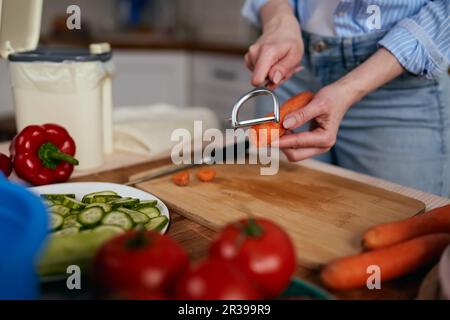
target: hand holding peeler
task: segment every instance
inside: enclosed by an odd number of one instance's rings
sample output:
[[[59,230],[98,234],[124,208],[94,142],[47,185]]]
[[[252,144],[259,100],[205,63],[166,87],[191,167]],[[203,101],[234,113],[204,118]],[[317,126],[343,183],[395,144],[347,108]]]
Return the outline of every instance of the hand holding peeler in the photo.
[[[232,111],[231,124],[234,129],[244,127],[270,122],[280,123],[280,116],[279,103],[278,99],[272,90],[266,88],[266,87],[270,81],[267,79],[263,86],[255,88],[241,97],[234,106]],[[264,117],[260,118],[239,121],[239,112],[242,106],[249,100],[258,96],[269,96],[272,98],[273,110],[273,116]]]

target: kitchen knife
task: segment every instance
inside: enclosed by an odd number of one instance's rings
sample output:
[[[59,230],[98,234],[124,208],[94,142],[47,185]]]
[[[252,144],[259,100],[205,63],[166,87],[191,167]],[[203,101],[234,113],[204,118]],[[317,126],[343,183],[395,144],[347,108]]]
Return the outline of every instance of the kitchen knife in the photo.
[[[201,164],[192,163],[186,164],[176,165],[172,164],[157,168],[144,171],[133,175],[129,177],[129,181],[124,184],[126,185],[133,185],[154,179],[165,175],[170,174],[190,168],[207,164],[217,163],[218,162],[223,163],[227,163],[227,156],[231,151],[233,155],[233,160],[238,160],[238,151],[244,148],[246,156],[248,154],[249,146],[249,142],[250,141],[246,140],[242,142],[238,142],[234,144],[226,145],[222,150],[222,157],[220,158],[220,154],[216,156],[214,149],[211,153],[212,156],[204,157]]]

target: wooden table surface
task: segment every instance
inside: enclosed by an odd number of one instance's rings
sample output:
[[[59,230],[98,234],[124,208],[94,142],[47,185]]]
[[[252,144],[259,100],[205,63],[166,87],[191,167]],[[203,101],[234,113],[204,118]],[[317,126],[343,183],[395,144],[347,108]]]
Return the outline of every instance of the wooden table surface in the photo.
[[[168,234],[184,246],[188,252],[193,261],[203,258],[207,254],[207,250],[211,240],[215,236],[215,232],[185,218],[181,216],[175,211],[171,210],[171,223],[168,232]],[[387,283],[383,283],[381,290],[370,290],[366,288],[341,292],[332,292],[338,299],[414,299],[417,295],[419,286],[426,274],[428,269],[416,273],[407,277]],[[143,163],[111,170],[73,178],[72,181],[97,181],[121,183],[128,181],[128,177],[133,174],[156,167],[167,164],[168,160],[160,160],[158,161]],[[296,272],[296,276],[304,280],[320,285],[317,271],[312,271],[298,265]],[[426,203],[428,208],[448,203],[448,199],[443,198],[415,191],[417,194],[416,198],[421,198]],[[305,164],[324,170],[329,169],[333,166],[319,164],[314,161]],[[378,184],[383,184],[388,189],[395,190],[399,186],[380,180]],[[403,187],[402,190],[396,190],[402,193],[412,193],[411,189]],[[364,176],[356,173],[354,179],[364,180]],[[344,170],[347,176],[352,174],[350,171]],[[375,185],[378,183],[371,183]]]

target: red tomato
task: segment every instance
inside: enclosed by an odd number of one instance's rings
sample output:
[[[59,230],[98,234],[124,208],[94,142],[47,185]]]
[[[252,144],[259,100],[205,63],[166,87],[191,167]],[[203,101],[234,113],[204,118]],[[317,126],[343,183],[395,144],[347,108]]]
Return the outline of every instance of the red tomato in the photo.
[[[207,259],[202,262],[191,269],[182,277],[177,287],[176,294],[177,299],[186,300],[248,300],[261,299],[261,296],[253,285],[237,267],[232,264],[222,260],[212,259]]]
[[[101,291],[109,293],[132,292],[150,292],[164,295],[168,293],[179,277],[188,267],[189,261],[187,254],[181,246],[168,236],[161,235],[155,232],[145,231],[129,231],[110,240],[101,247],[94,258],[93,273],[94,279],[99,286]]]
[[[266,298],[273,298],[281,294],[288,285],[295,270],[296,261],[294,247],[288,235],[279,227],[268,220],[262,219],[246,219],[227,226],[221,231],[210,247],[210,257],[226,260],[231,262],[240,268],[251,280],[255,282]]]

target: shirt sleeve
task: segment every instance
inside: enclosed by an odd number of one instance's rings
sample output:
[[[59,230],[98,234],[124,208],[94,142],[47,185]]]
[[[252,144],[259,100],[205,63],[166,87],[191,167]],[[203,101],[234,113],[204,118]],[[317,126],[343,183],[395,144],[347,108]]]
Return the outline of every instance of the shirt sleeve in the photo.
[[[261,26],[260,16],[260,12],[261,8],[270,0],[246,0],[242,8],[241,12],[242,16],[252,23],[257,26]],[[289,0],[288,2],[290,3],[293,8],[293,0]]]
[[[416,15],[403,19],[380,40],[379,44],[384,47],[392,53],[406,70],[414,74],[425,76],[431,79],[435,78],[441,73],[446,71],[449,64],[450,46],[450,19],[449,15],[450,7],[450,0],[435,0],[427,3]]]

